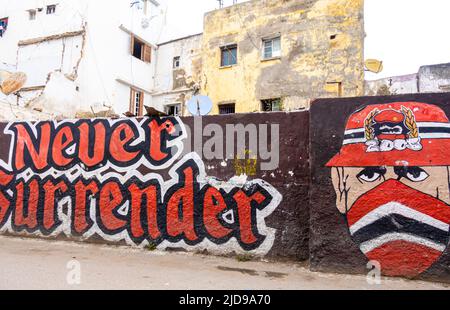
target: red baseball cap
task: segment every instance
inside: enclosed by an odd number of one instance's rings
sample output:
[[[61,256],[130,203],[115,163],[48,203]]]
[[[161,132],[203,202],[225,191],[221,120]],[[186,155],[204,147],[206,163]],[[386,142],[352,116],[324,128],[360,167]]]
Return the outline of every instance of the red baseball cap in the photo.
[[[367,167],[390,166],[450,166],[450,123],[444,111],[435,105],[415,102],[397,102],[393,103],[368,106],[356,112],[350,117],[346,126],[343,145],[339,153],[327,163],[326,167]]]

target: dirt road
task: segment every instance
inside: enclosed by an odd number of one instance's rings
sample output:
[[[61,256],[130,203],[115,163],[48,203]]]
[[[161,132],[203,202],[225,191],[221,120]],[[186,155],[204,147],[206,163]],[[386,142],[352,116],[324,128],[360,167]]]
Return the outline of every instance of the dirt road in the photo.
[[[382,279],[381,285],[369,285],[364,276],[348,276],[313,273],[300,265],[279,263],[255,262],[240,262],[235,259],[180,253],[167,253],[143,250],[136,250],[123,247],[112,247],[66,242],[0,237],[0,289],[155,289],[243,289],[247,290],[270,289],[440,289],[446,289],[450,286],[434,283],[416,282],[394,279]]]

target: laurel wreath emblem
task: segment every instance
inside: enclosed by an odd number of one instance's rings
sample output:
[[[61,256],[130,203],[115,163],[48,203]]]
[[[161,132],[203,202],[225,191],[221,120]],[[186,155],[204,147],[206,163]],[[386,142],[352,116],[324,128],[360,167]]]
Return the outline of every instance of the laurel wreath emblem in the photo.
[[[403,106],[402,105],[401,111],[405,117],[405,125],[409,131],[409,135],[408,133],[410,139],[415,139],[419,138],[419,129],[417,124],[416,119],[412,110]],[[365,121],[365,137],[367,141],[375,140],[375,131],[373,127],[375,124],[374,118],[380,111],[376,109],[369,113]]]
[[[377,109],[375,109],[368,115],[365,121],[365,136],[367,141],[370,141],[375,139],[375,131],[373,127],[375,123],[374,119],[375,117],[379,112],[379,110]]]
[[[402,112],[405,116],[405,124],[406,126],[409,130],[409,136],[412,140],[413,139],[419,138],[419,131],[415,117],[412,110],[403,106],[402,107]]]

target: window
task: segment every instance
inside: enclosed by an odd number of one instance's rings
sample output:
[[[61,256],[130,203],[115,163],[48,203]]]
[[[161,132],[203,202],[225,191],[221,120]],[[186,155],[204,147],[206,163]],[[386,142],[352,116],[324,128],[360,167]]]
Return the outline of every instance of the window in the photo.
[[[136,90],[132,88],[131,90],[130,101],[130,113],[131,113],[136,116],[142,116],[143,114],[143,106],[144,96],[143,92]]]
[[[219,114],[223,115],[228,114],[234,114],[235,112],[235,105],[234,103],[232,104],[225,104],[219,105]]]
[[[48,5],[46,10],[46,14],[48,15],[53,14],[55,14],[56,10],[56,5]]]
[[[170,115],[171,116],[179,116],[180,114],[180,105],[178,104],[174,105],[172,105],[166,106],[166,114]]]
[[[263,100],[261,101],[262,105],[262,111],[267,112],[281,111],[281,98],[277,98],[275,99],[271,99]]]
[[[333,93],[338,97],[342,97],[343,90],[342,87],[342,82],[327,82],[326,88],[328,92]]]
[[[237,46],[235,43],[234,45],[230,45],[222,47],[221,48],[221,67],[225,67],[235,65],[237,64]]]
[[[132,35],[131,38],[131,52],[133,56],[145,62],[150,63],[151,61],[151,47]]]
[[[4,34],[7,29],[8,23],[8,18],[4,18],[0,19],[0,37],[3,37]]]
[[[29,20],[35,20],[36,18],[36,14],[37,14],[36,10],[30,10],[28,11],[29,15]]]
[[[133,56],[137,58],[142,60],[143,56],[143,52],[144,44],[140,41],[138,39],[134,38],[133,43]]]
[[[178,57],[174,57],[173,62],[173,68],[175,69],[180,67],[180,56],[176,56]]]
[[[264,39],[263,42],[263,59],[269,59],[274,58],[281,57],[281,41],[280,37],[277,37],[269,39]]]

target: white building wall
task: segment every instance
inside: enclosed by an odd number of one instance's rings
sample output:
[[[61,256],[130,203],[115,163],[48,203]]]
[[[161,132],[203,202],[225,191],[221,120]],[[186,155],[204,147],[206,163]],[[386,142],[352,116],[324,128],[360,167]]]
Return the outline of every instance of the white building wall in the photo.
[[[72,74],[76,67],[77,61],[81,58],[82,48],[82,36],[78,36],[74,37],[69,37],[62,39],[43,42],[38,45],[19,46],[17,56],[18,58],[17,71],[26,72],[28,77],[25,87],[45,86],[49,73],[58,70],[66,74]]]
[[[428,66],[424,66],[420,68],[419,73],[419,83],[420,91],[424,93],[439,92],[450,92],[450,63],[448,64],[443,64]]]
[[[0,45],[2,48],[2,54],[1,61],[15,66],[16,62],[17,44],[20,40],[24,40],[52,35],[60,32],[80,30],[81,18],[78,13],[82,8],[82,1],[59,0],[22,0],[18,1],[4,0],[0,0],[0,18],[9,17],[9,23],[8,28],[4,35],[0,40]],[[46,15],[46,6],[52,4],[58,3],[56,13],[51,15]],[[29,20],[29,15],[28,10],[42,8],[42,11],[37,13],[35,20]],[[40,48],[36,45],[36,49]],[[0,69],[2,68],[0,63]]]
[[[131,56],[131,32],[138,36],[145,42],[155,46],[160,34],[164,19],[165,0],[157,0],[161,5],[157,7],[149,0],[147,16],[144,14],[143,5],[130,8],[130,0],[60,0],[56,1],[38,0],[24,0],[18,1],[0,0],[0,18],[9,16],[9,25],[4,37],[0,39],[2,54],[0,69],[23,71],[29,76],[25,88],[46,85],[50,73],[60,70],[63,74],[54,79],[55,83],[66,75],[77,74],[72,87],[78,94],[73,94],[72,98],[79,98],[81,109],[88,112],[110,107],[119,115],[129,110],[130,86],[144,90],[145,105],[151,105],[150,93],[154,87],[153,78],[155,67],[155,50],[152,54],[152,62],[148,64]],[[18,47],[19,41],[83,30],[85,24],[87,34]],[[23,94],[24,99],[19,100],[23,104],[44,93],[33,90]],[[28,10],[42,7],[43,11],[37,14],[36,20],[29,20]],[[46,5],[58,3],[55,15],[46,15]],[[52,86],[52,100],[59,97],[66,98],[63,93],[58,94],[58,89]],[[17,102],[15,96],[11,95],[6,98],[8,102]],[[63,87],[60,92],[68,92],[67,88]],[[39,98],[41,104],[46,99]]]
[[[91,98],[91,102],[97,105],[112,105],[116,113],[120,115],[129,110],[130,90],[131,85],[144,91],[144,104],[151,105],[151,98],[148,93],[153,89],[153,75],[155,65],[154,56],[155,52],[152,53],[152,62],[148,64],[132,56],[129,31],[135,34],[146,42],[155,46],[159,34],[163,17],[161,13],[161,8],[151,7],[146,17],[136,6],[130,10],[130,1],[122,1],[111,6],[111,1],[105,0],[89,0],[88,19],[88,40],[86,56],[82,64],[82,70],[84,77],[80,79],[84,82],[80,88],[84,89],[85,97]],[[111,19],[99,18],[99,12],[107,11]],[[152,19],[147,29],[142,27],[143,19]]]
[[[366,95],[372,96],[377,95],[388,95],[418,93],[429,93],[450,92],[450,63],[444,64],[422,66],[417,74],[407,75],[387,78],[371,81],[366,81],[365,89]]]
[[[153,104],[159,111],[164,111],[168,105],[180,104],[182,108],[187,100],[192,96],[194,86],[199,83],[199,71],[201,71],[201,62],[199,62],[201,50],[202,38],[201,34],[194,35],[158,45],[155,77],[155,91],[153,97]],[[180,57],[180,67],[176,69],[173,68],[173,63],[174,57]],[[179,78],[182,82],[175,86],[175,79]],[[181,113],[186,114],[185,108]]]

